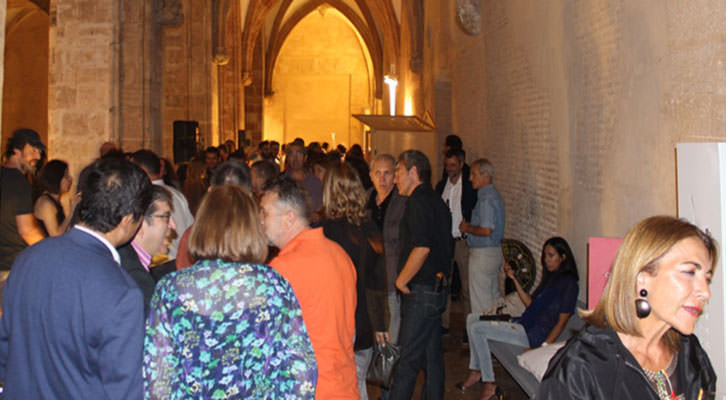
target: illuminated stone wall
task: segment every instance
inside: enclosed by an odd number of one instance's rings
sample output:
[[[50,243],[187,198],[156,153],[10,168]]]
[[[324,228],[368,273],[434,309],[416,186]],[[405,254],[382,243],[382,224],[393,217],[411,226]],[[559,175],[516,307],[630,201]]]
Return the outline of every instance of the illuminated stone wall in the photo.
[[[5,147],[6,139],[10,137],[13,131],[19,128],[30,128],[36,130],[40,135],[44,142],[47,142],[48,119],[47,114],[48,92],[48,29],[49,19],[47,13],[39,9],[35,9],[23,17],[17,19],[12,25],[8,26],[5,47],[2,126],[3,132],[3,150]]]
[[[317,11],[308,15],[293,29],[283,45],[275,67],[272,84],[273,95],[265,99],[265,120],[264,133],[265,139],[291,142],[296,136],[304,137],[308,141],[326,141],[333,144],[331,133],[335,133],[337,143],[342,143],[349,147],[353,143],[363,144],[363,127],[360,122],[350,117],[350,114],[362,113],[371,108],[372,93],[369,84],[369,74],[361,45],[352,28],[336,10],[329,9],[323,14]]]
[[[708,1],[560,1],[545,2],[485,0],[481,3],[482,31],[477,37],[464,34],[455,24],[453,12],[449,23],[429,23],[428,29],[450,31],[453,128],[463,139],[470,158],[488,157],[496,167],[495,182],[504,196],[507,208],[507,236],[523,239],[537,255],[542,242],[551,235],[562,235],[571,242],[584,277],[588,236],[622,236],[633,223],[652,214],[676,214],[674,144],[683,141],[726,141],[726,77],[724,39],[726,35],[726,4]]]

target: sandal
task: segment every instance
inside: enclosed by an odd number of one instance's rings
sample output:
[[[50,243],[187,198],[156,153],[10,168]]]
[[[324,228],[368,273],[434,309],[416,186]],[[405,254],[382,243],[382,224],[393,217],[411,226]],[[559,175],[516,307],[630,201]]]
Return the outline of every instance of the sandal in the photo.
[[[475,385],[480,382],[481,377],[480,373],[474,371],[470,371],[470,373],[466,380],[456,383],[455,387],[461,391],[461,392],[465,392]],[[465,383],[469,382],[469,384]]]

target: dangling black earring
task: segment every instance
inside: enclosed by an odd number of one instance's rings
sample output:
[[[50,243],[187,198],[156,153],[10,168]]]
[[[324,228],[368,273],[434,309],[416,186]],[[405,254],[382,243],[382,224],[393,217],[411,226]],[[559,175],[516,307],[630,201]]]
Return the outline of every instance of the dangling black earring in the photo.
[[[639,293],[641,297],[635,300],[635,304],[636,312],[637,317],[641,319],[645,318],[651,313],[651,308],[649,302],[645,299],[648,293],[646,289],[641,289]]]

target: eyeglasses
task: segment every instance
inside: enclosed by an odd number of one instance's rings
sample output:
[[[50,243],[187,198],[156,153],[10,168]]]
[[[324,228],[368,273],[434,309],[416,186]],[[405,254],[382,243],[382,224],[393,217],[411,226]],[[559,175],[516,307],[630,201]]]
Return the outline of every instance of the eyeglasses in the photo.
[[[168,223],[171,217],[171,215],[170,213],[167,213],[163,214],[159,214],[161,215],[153,214],[151,216],[152,218],[156,218],[165,220]]]

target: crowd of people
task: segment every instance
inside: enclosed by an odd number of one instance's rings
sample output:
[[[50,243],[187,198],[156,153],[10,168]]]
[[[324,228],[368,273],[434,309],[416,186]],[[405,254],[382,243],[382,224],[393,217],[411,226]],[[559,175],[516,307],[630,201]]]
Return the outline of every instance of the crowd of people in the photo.
[[[366,378],[375,344],[400,346],[400,356],[389,385],[381,388],[384,398],[412,399],[419,371],[426,372],[422,395],[429,400],[445,398],[442,336],[449,328],[449,301],[454,275],[458,276],[466,312],[471,373],[456,386],[464,392],[482,381],[481,399],[502,398],[494,377],[488,340],[503,341],[535,349],[555,342],[576,310],[579,276],[573,252],[565,239],[553,236],[542,245],[542,273],[535,291],[526,291],[499,248],[505,232],[505,203],[494,183],[494,165],[483,157],[468,164],[460,137],[448,135],[442,150],[445,171],[435,186],[428,157],[419,150],[406,150],[399,155],[379,154],[368,160],[361,147],[308,143],[299,138],[283,146],[267,140],[244,152],[229,141],[218,147],[209,147],[180,167],[146,149],[125,153],[110,142],[101,146],[99,158],[81,170],[75,189],[66,161],[44,159],[45,147],[36,132],[22,128],[8,140],[0,183],[0,374],[5,398],[267,398],[368,399]],[[671,217],[651,217],[632,227],[617,255],[602,301],[592,310],[581,312],[590,325],[555,355],[536,398],[669,398],[714,399],[716,375],[692,331],[708,299],[717,258],[715,241],[693,224]],[[503,279],[507,279],[526,311],[511,321],[480,320],[504,294]]]

